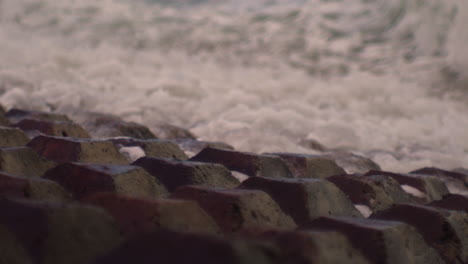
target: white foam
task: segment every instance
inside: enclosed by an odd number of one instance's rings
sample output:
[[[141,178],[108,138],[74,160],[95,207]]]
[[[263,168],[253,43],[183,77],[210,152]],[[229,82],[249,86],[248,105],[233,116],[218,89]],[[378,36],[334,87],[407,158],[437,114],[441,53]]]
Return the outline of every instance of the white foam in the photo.
[[[466,5],[459,1],[436,1],[396,0],[364,2],[360,0],[345,0],[338,2],[311,0],[302,5],[283,0],[268,6],[256,2],[254,10],[246,8],[251,1],[244,1],[232,11],[235,1],[228,1],[229,5],[216,5],[180,10],[140,1],[2,0],[0,6],[0,103],[8,107],[62,111],[72,116],[83,110],[116,114],[128,121],[141,122],[153,129],[159,121],[188,128],[204,140],[226,142],[241,151],[266,152],[313,152],[297,143],[306,138],[314,138],[328,148],[345,148],[358,151],[379,150],[374,157],[384,170],[405,172],[424,166],[433,166],[449,169],[468,164],[468,107],[461,91],[450,87],[466,87],[462,77],[457,77],[455,86],[440,76],[441,69],[447,66],[462,75],[466,65]],[[434,86],[443,93],[436,96],[430,95]]]
[[[240,172],[234,171],[231,172],[234,177],[242,183],[244,181],[249,178],[249,176]]]
[[[370,207],[369,207],[366,205],[359,204],[355,204],[354,207],[366,218],[368,218],[373,212]]]
[[[129,146],[125,147],[121,147],[119,148],[119,152],[125,156],[131,162],[135,161],[140,158],[145,156],[145,152],[141,147],[135,146]]]
[[[416,197],[424,199],[427,198],[426,194],[423,192],[409,185],[401,185],[401,187],[405,192],[410,194]]]

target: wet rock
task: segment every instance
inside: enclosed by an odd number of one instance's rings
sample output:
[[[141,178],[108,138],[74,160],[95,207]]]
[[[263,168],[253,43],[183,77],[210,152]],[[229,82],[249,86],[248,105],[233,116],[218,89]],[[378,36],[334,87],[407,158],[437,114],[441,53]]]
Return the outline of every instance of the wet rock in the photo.
[[[79,264],[88,263],[97,257],[104,255],[121,242],[121,238],[114,220],[101,209],[73,204],[66,205],[55,203],[45,203],[0,199],[0,223],[1,229],[7,230],[24,249],[14,252],[0,252],[1,255],[19,254],[24,253],[32,259],[33,263],[54,264]],[[6,245],[2,243],[2,249]]]
[[[231,170],[240,172],[252,177],[258,176],[265,177],[293,177],[287,166],[278,156],[268,155],[262,155],[253,153],[233,151],[232,150],[218,149],[209,147],[204,149],[189,160],[204,162],[217,163],[224,165]]]
[[[401,222],[341,217],[322,217],[312,221],[301,228],[304,229],[309,229],[337,231],[345,235],[351,242],[355,248],[359,250],[367,258],[370,263],[395,264],[407,263],[408,264],[440,264],[444,263],[438,253],[431,247],[427,245],[421,235],[411,226]]]
[[[290,170],[295,178],[324,178],[335,175],[346,174],[344,170],[336,164],[336,162],[331,159],[315,155],[298,154],[288,153],[268,153],[272,155],[279,156],[287,164]]]
[[[302,139],[299,141],[299,145],[305,148],[307,148],[312,150],[319,151],[321,152],[326,150],[327,149],[323,144],[318,141],[314,139]]]
[[[143,157],[132,163],[132,164],[143,168],[161,182],[171,193],[180,186],[189,185],[200,185],[227,188],[235,188],[239,183],[239,181],[233,177],[230,171],[220,164],[216,164],[188,161],[179,161],[175,160],[149,157]]]
[[[113,138],[108,140],[112,142],[118,147],[140,147],[144,152],[144,156],[160,158],[171,158],[181,160],[185,160],[189,157],[181,150],[177,144],[172,141],[166,140],[151,139],[147,140],[138,140],[130,138]]]
[[[158,138],[163,139],[196,139],[196,136],[188,130],[180,127],[169,124],[165,124],[163,123],[161,124],[157,124],[153,126],[152,125],[152,130]]]
[[[291,217],[282,212],[280,208],[268,194],[262,191],[256,190],[228,189],[212,188],[197,186],[185,186],[178,189],[171,197],[176,198],[194,200],[213,218],[225,233],[233,233],[245,230],[269,227],[273,228],[288,229],[295,228],[295,224]]]
[[[401,188],[399,183],[391,177],[379,175],[375,176],[340,175],[336,176],[327,177],[327,180],[333,183],[347,195],[355,205],[364,205],[369,207],[374,213],[388,208],[395,203],[399,203],[414,202],[413,198]]]
[[[79,125],[70,121],[49,121],[30,119],[25,118],[12,126],[17,127],[26,132],[30,135],[36,135],[43,134],[53,136],[67,137],[80,138],[90,138],[90,136],[86,130],[85,130]]]
[[[24,119],[30,119],[48,121],[70,122],[71,120],[65,115],[54,113],[38,111],[30,110],[25,110],[13,108],[8,111],[5,115],[9,120],[12,123],[17,123]]]
[[[10,121],[6,118],[6,112],[3,106],[0,105],[0,126],[8,126],[10,125]]]
[[[431,206],[448,209],[449,210],[463,211],[467,213],[468,213],[468,196],[461,195],[457,194],[449,194],[444,197],[442,200],[433,201],[427,205]]]
[[[150,200],[120,195],[113,193],[99,193],[86,197],[84,202],[103,208],[116,219],[120,227],[122,233],[126,236],[132,236],[138,234],[147,233],[159,229],[165,229],[187,233],[220,234],[220,229],[211,217],[194,201],[170,199],[162,199]]]
[[[200,141],[192,139],[182,138],[181,140],[180,138],[175,140],[175,141],[184,152],[192,154],[189,156],[192,156],[198,153],[205,148],[209,147],[213,148],[229,150],[234,150],[234,147],[222,142],[216,142]]]
[[[155,198],[167,195],[167,190],[153,177],[140,167],[128,165],[113,165],[109,164],[105,165],[70,163],[64,163],[46,172],[43,177],[57,182],[73,195],[74,198],[79,199],[91,194],[98,192],[113,192],[126,195],[144,198]]]
[[[251,177],[242,183],[239,188],[265,191],[275,200],[284,212],[292,216],[295,221],[298,225],[322,216],[347,216],[362,217],[360,213],[356,210],[351,202],[342,191],[333,184],[325,180],[313,179],[299,179],[277,178]]]
[[[74,162],[104,164],[128,164],[127,160],[123,155],[119,153],[117,149],[111,141],[71,138],[47,136],[37,136],[28,143],[28,146],[47,159],[53,160],[59,163]]]
[[[97,113],[86,113],[76,117],[76,121],[82,125],[94,138],[125,137],[130,137],[138,139],[153,139],[157,138],[147,127],[137,123],[124,121],[120,117],[109,114]]]
[[[10,148],[0,148],[0,170],[15,175],[27,177],[39,177],[43,175],[47,170],[56,166],[56,163],[46,159],[37,154],[33,149],[26,147],[14,147]]]
[[[443,181],[435,177],[426,176],[422,176],[414,174],[403,174],[381,171],[374,171],[372,170],[363,175],[368,176],[381,175],[388,176],[394,179],[399,182],[402,187],[402,189],[425,202],[430,202],[434,200],[440,200],[444,196],[449,193],[447,188]]]
[[[4,197],[8,197],[25,198],[38,201],[59,201],[63,202],[71,200],[71,195],[63,189],[60,185],[53,181],[48,180],[39,178],[30,178],[15,176],[0,171],[0,196]]]
[[[410,174],[429,175],[438,177],[444,181],[448,188],[451,193],[459,194],[468,195],[468,175],[463,173],[451,171],[443,170],[438,168],[430,167],[426,167],[410,172]]]
[[[248,241],[238,239],[234,240],[218,237],[196,234],[186,234],[163,230],[159,230],[148,234],[142,235],[131,239],[127,241],[106,256],[99,259],[92,264],[126,264],[130,263],[147,264],[159,263],[174,264],[189,264],[193,263],[214,264],[226,263],[227,264],[269,264],[274,263],[273,257],[269,253],[268,248],[262,247],[255,243]]]
[[[1,127],[0,125],[0,147],[21,147],[26,145],[29,141],[30,140],[25,133],[21,130],[17,128],[7,127]]]
[[[334,151],[332,152],[328,152],[322,156],[324,157],[332,159],[342,168],[349,174],[356,173],[364,173],[370,170],[381,170],[380,166],[376,163],[370,159],[347,151]]]
[[[256,238],[274,242],[281,250],[281,256],[278,260],[278,263],[296,263],[332,264],[371,264],[350,242],[344,235],[338,232],[310,231],[275,231],[267,231]]]
[[[380,212],[373,216],[373,218],[387,220],[391,220],[404,222],[414,227],[424,238],[427,244],[436,249],[442,257],[446,263],[461,264],[468,262],[468,214],[462,212],[452,211],[426,206],[411,204],[397,204],[390,208]]]

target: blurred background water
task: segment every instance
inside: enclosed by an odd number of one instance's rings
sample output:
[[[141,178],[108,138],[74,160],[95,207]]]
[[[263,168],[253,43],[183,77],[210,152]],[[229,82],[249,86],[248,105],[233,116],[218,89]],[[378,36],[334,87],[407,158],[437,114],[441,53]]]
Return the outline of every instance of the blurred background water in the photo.
[[[240,150],[259,152],[277,151],[317,153],[308,147],[307,140],[317,141],[326,147],[351,150],[370,157],[387,170],[406,171],[423,166],[437,166],[448,169],[468,165],[468,2],[461,0],[131,0],[0,0],[0,103],[7,107],[66,112],[72,117],[84,111],[95,111],[116,114],[127,120],[140,122],[150,127],[162,122],[188,128],[202,139],[228,142]]]

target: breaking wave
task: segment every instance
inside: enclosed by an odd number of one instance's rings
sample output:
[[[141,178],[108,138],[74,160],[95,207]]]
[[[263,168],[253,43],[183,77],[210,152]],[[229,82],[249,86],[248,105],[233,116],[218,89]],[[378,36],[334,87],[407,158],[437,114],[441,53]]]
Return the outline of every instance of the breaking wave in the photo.
[[[170,1],[66,0],[0,0],[0,103],[9,107],[65,112],[72,116],[84,111],[108,112],[153,127],[163,121],[188,128],[203,139],[225,141],[240,150],[260,152],[279,151],[315,153],[304,144],[304,140],[316,140],[329,148],[349,149],[371,157],[387,170],[404,171],[430,165],[449,169],[468,165],[468,50],[465,45],[468,41],[468,4],[460,0],[342,0],[220,1],[179,1],[173,6]]]

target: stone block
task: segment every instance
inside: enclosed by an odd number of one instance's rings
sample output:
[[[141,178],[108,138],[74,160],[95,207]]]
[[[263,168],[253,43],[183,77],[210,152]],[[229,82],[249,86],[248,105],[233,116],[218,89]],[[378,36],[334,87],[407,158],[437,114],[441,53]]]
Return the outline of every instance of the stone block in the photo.
[[[171,192],[175,191],[178,187],[186,185],[200,185],[227,188],[233,188],[240,184],[238,180],[232,176],[231,172],[223,166],[219,164],[215,164],[189,161],[181,161],[150,157],[143,157],[132,163],[132,164],[143,168],[166,186],[169,191]]]
[[[30,119],[25,118],[12,126],[16,127],[26,132],[30,135],[39,135],[41,134],[53,136],[67,137],[78,138],[90,138],[90,136],[86,130],[85,130],[79,125],[70,121],[49,121]]]
[[[190,159],[194,161],[206,162],[222,164],[231,170],[240,172],[251,177],[259,176],[264,177],[292,177],[292,175],[284,161],[277,156],[270,155],[266,155],[222,149],[218,149],[209,147],[204,149],[199,153]]]
[[[336,231],[345,235],[353,245],[357,249],[367,258],[370,263],[395,264],[442,264],[444,262],[435,249],[427,245],[421,235],[411,226],[401,222],[341,217],[322,217],[314,220],[300,228],[306,230],[310,229],[319,230]]]
[[[346,173],[342,168],[338,166],[334,160],[320,156],[316,155],[297,154],[289,153],[268,153],[272,155],[279,156],[287,164],[290,170],[295,178],[324,178],[335,175],[346,174]]]
[[[7,127],[1,127],[0,125],[0,147],[21,147],[26,145],[30,140],[26,134],[21,130],[17,128]]]
[[[321,216],[347,216],[362,217],[362,216],[343,192],[333,184],[325,180],[317,179],[301,179],[279,178],[251,177],[242,183],[239,188],[257,190],[261,190],[269,194],[281,208],[284,212],[292,216],[296,223],[299,225]]]
[[[172,196],[174,198],[193,200],[197,202],[217,223],[225,233],[233,233],[253,229],[268,227],[282,229],[294,229],[296,226],[292,218],[284,213],[276,202],[266,193],[262,191],[256,190],[228,189],[212,188],[197,186],[186,186],[178,189]]]
[[[13,147],[11,148],[0,148],[0,170],[15,175],[27,177],[39,177],[43,175],[47,170],[56,166],[56,163],[40,156],[33,149],[26,147]]]
[[[377,219],[398,221],[406,223],[414,227],[424,238],[427,244],[436,249],[442,257],[446,263],[461,264],[468,263],[468,214],[462,212],[445,210],[432,207],[412,204],[396,204],[390,208],[374,215],[373,218]]]
[[[73,195],[74,198],[79,199],[91,194],[98,192],[113,192],[126,195],[145,198],[154,198],[166,196],[167,192],[166,188],[144,170],[140,167],[128,165],[103,165],[91,164],[69,163],[64,163],[46,172],[43,177],[57,182]]]
[[[85,198],[83,202],[91,204],[100,207],[104,209],[115,218],[119,225],[122,233],[126,236],[131,236],[139,234],[146,233],[159,229],[164,229],[187,233],[220,234],[220,229],[214,221],[196,202],[187,200],[167,199],[154,199],[152,200],[120,195],[113,193],[96,193]]]
[[[119,152],[112,142],[101,140],[85,139],[45,136],[37,136],[28,143],[28,146],[44,157],[59,163],[72,162],[106,164],[128,164],[127,159],[121,154]]]

